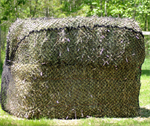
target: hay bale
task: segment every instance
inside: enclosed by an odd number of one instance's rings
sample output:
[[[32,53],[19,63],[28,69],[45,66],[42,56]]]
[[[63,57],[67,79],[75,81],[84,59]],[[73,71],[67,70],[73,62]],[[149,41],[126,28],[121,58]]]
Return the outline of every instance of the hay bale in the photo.
[[[89,17],[88,18],[79,17],[75,18],[53,19],[44,19],[40,18],[36,19],[27,19],[23,20],[19,19],[11,26],[8,35],[6,57],[4,69],[2,76],[2,109],[16,116],[30,119],[31,118],[38,118],[42,117],[55,118],[79,118],[89,116],[104,117],[102,116],[115,117],[131,117],[139,115],[139,102],[140,80],[140,74],[141,70],[139,69],[144,61],[145,55],[144,39],[141,30],[135,21],[130,19]]]

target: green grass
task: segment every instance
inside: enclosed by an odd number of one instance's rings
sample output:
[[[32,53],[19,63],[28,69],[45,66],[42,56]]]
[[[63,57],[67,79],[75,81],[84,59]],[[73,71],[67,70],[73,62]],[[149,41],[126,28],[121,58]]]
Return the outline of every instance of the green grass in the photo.
[[[133,118],[105,118],[107,117],[101,118],[97,118],[91,117],[91,118],[68,120],[50,119],[46,119],[44,118],[39,120],[33,119],[35,120],[30,120],[18,118],[10,115],[5,112],[0,108],[0,126],[45,126],[64,125],[72,125],[89,126],[87,125],[96,126],[136,126],[149,126],[150,124],[150,57],[149,59],[145,59],[145,61],[142,67],[141,85],[140,96],[139,95],[140,104],[141,112],[140,110],[141,116]],[[0,84],[1,82],[1,77],[0,79]]]

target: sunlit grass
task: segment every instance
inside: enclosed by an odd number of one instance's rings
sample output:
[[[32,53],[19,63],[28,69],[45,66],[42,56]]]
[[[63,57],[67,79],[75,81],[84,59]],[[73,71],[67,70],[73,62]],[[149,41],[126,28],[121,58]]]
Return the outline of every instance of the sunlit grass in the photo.
[[[145,107],[150,109],[150,57],[149,59],[147,58],[142,66],[142,70],[141,83],[141,87],[139,99],[140,99],[140,105],[141,107],[145,106]]]

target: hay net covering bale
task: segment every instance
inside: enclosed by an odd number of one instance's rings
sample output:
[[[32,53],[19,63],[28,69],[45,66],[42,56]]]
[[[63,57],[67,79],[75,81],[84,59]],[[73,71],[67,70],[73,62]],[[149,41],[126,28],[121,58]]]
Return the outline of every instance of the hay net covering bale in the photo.
[[[141,66],[144,61],[145,55],[144,39],[138,24],[133,20],[129,19],[88,17],[85,18],[81,17],[72,18],[57,19],[49,18],[27,19],[23,20],[19,19],[11,26],[8,34],[7,41],[6,59],[2,76],[2,109],[18,117],[29,118],[38,118],[42,117],[55,118],[79,118],[89,116],[93,116],[100,117],[104,116],[113,117],[131,117],[139,115],[139,98],[140,84]]]

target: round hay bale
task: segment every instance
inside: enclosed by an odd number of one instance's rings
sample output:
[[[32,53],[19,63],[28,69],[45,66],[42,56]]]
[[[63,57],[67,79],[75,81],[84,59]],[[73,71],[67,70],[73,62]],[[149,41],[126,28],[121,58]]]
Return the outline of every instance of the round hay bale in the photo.
[[[54,118],[80,118],[88,116],[103,117],[103,116],[114,117],[133,117],[139,115],[139,102],[140,80],[140,68],[145,58],[145,49],[143,36],[141,30],[135,21],[130,19],[89,17],[85,18],[81,17],[75,18],[53,19],[37,18],[39,19],[27,19],[23,20],[19,19],[11,26],[8,34],[6,58],[2,76],[2,109],[16,116],[30,119],[43,117]]]

